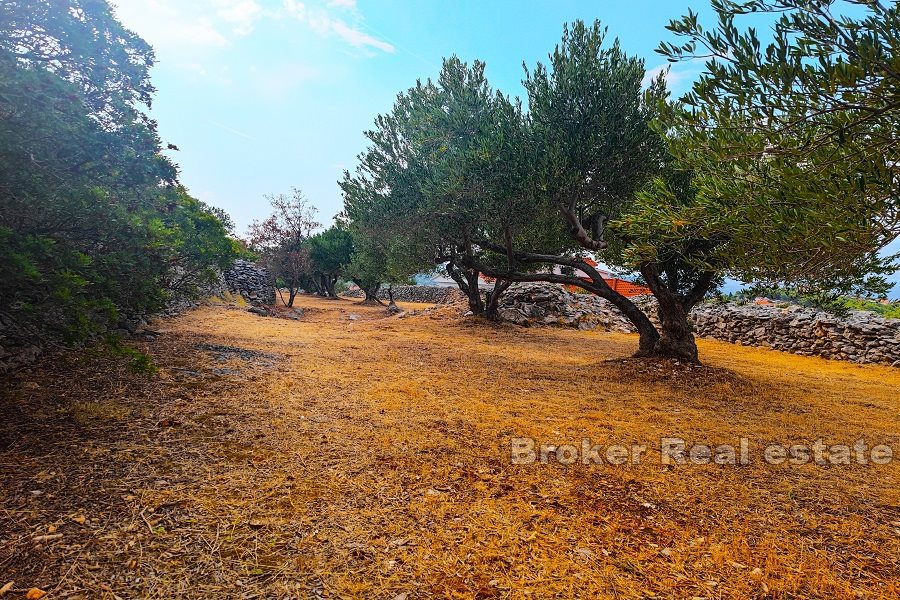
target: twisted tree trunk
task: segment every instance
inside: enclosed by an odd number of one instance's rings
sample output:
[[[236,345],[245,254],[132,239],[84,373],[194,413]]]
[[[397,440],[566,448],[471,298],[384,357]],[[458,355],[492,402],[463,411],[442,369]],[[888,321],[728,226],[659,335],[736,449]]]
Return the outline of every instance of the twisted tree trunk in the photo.
[[[537,281],[577,286],[593,293],[615,305],[633,325],[639,334],[639,345],[635,357],[659,357],[672,358],[697,363],[698,357],[696,345],[688,316],[692,307],[706,294],[713,280],[714,273],[703,273],[694,287],[682,298],[659,277],[656,263],[645,264],[641,270],[659,303],[660,334],[646,314],[628,298],[612,289],[597,269],[581,259],[521,252],[510,253],[512,258],[523,263],[560,265],[579,270],[588,275],[589,281],[576,277],[548,272],[525,272],[513,270],[499,270],[469,259],[468,268],[499,279],[522,282]]]
[[[691,310],[705,295],[713,284],[714,272],[702,272],[691,290],[682,295],[677,292],[678,282],[674,280],[662,281],[657,263],[645,263],[641,268],[641,272],[658,303],[658,313],[661,335],[656,341],[650,355],[681,360],[699,364],[698,351],[689,315]],[[673,273],[668,276],[675,279],[676,275]]]
[[[512,282],[504,279],[496,279],[493,289],[487,292],[484,311],[485,318],[492,321],[499,321],[500,317],[498,311],[500,297],[510,286]]]
[[[360,280],[353,279],[353,281],[364,294],[363,304],[378,304],[383,305],[384,303],[379,300],[377,296],[379,291],[381,288],[381,284],[379,283],[372,285],[366,285]]]
[[[320,287],[325,297],[336,298],[335,286],[337,281],[337,277],[330,274],[322,274],[320,277]]]
[[[474,315],[483,315],[485,309],[478,283],[480,275],[480,270],[471,268],[464,268],[460,266],[451,258],[446,267],[447,273],[457,284],[459,288],[467,297],[470,310]]]

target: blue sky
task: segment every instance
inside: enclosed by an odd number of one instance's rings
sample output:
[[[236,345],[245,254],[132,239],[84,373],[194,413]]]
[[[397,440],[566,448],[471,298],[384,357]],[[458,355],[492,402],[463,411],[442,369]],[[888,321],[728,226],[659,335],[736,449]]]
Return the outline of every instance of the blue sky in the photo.
[[[164,142],[176,144],[181,151],[171,153],[182,169],[182,180],[194,196],[230,212],[240,234],[253,219],[266,217],[269,209],[264,194],[287,193],[293,185],[302,189],[326,224],[342,208],[338,181],[344,169],[353,169],[356,155],[365,147],[364,130],[370,128],[376,115],[389,109],[397,93],[411,86],[417,78],[435,77],[443,57],[455,54],[464,60],[484,60],[491,83],[508,94],[521,95],[522,61],[531,66],[545,59],[561,36],[563,23],[579,18],[590,21],[599,18],[628,53],[644,58],[651,73],[665,67],[665,61],[653,51],[662,39],[672,39],[664,25],[693,8],[707,24],[712,20],[708,0],[645,0],[480,0],[112,0],[121,21],[154,45],[159,60],[151,75],[158,90],[152,112]],[[669,87],[676,93],[685,91],[702,67],[699,63],[675,65],[669,75]]]
[[[600,18],[628,51],[646,58],[649,69],[665,63],[652,51],[666,33],[663,25],[684,12],[689,3],[635,1],[489,1],[312,0],[113,0],[121,21],[155,46],[159,60],[151,75],[158,90],[152,111],[164,141],[178,145],[180,151],[171,155],[182,167],[182,180],[198,198],[228,210],[242,231],[252,219],[264,217],[268,207],[262,195],[301,187],[326,222],[341,209],[341,200],[336,181],[365,145],[364,130],[370,128],[376,115],[389,109],[397,93],[438,72],[442,57],[456,54],[465,60],[485,60],[492,85],[510,94],[521,94],[522,62],[532,65],[545,58],[560,38],[564,21]],[[676,88],[686,85],[688,75],[678,71],[671,79]]]

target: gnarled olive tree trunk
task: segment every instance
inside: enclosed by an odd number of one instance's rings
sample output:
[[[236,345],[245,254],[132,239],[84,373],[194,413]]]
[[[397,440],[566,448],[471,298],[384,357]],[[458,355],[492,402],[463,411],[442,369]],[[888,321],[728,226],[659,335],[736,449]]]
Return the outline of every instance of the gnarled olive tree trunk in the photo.
[[[640,270],[647,284],[659,304],[657,310],[661,335],[656,341],[650,355],[676,359],[699,364],[698,352],[689,312],[704,297],[711,287],[715,274],[711,272],[701,272],[692,288],[681,294],[678,290],[677,273],[675,269],[670,270],[668,278],[665,282],[660,274],[659,267],[656,263],[645,263]]]
[[[512,282],[504,279],[496,279],[494,286],[491,290],[487,291],[484,306],[484,316],[489,320],[499,322],[500,318],[498,310],[499,306],[499,300],[502,295],[510,286]]]
[[[643,264],[640,271],[658,302],[659,331],[647,315],[631,300],[611,288],[596,268],[580,259],[561,256],[521,252],[509,252],[511,259],[533,265],[545,264],[566,266],[584,272],[589,279],[543,271],[529,272],[514,269],[500,270],[480,263],[470,258],[466,265],[468,269],[510,282],[540,281],[580,287],[610,302],[632,323],[639,335],[639,346],[635,356],[671,358],[693,363],[700,362],[689,316],[691,310],[705,295],[710,288],[715,277],[715,272],[699,272],[692,288],[679,294],[677,281],[664,281],[659,272],[659,265],[652,263]]]
[[[337,282],[337,276],[329,273],[330,274],[319,274],[318,281],[318,286],[320,295],[331,298],[337,298],[337,295],[335,291],[335,286]]]
[[[470,310],[474,315],[483,315],[485,309],[479,285],[480,270],[472,268],[466,268],[459,265],[451,259],[446,266],[446,270],[449,276],[456,282],[458,287],[467,297]]]
[[[353,283],[357,285],[364,295],[363,304],[378,304],[382,305],[385,304],[378,299],[378,293],[381,288],[381,283],[370,284],[366,284],[362,281],[357,279],[352,279]]]

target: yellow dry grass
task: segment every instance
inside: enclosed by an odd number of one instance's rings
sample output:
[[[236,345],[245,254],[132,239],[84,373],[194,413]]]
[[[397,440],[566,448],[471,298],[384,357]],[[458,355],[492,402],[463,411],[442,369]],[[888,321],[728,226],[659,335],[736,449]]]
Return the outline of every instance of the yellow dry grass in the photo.
[[[478,324],[449,307],[405,318],[384,318],[384,308],[300,297],[306,316],[299,322],[265,318],[221,306],[202,308],[161,325],[162,338],[145,346],[162,368],[152,386],[153,420],[168,419],[179,424],[143,435],[141,450],[127,455],[131,469],[108,475],[102,485],[116,489],[127,505],[91,549],[97,563],[128,564],[128,584],[111,565],[66,580],[101,594],[123,589],[148,597],[513,598],[900,598],[900,458],[889,465],[768,466],[760,451],[767,444],[809,444],[821,437],[827,444],[890,444],[900,455],[900,373],[897,369],[846,364],[706,341],[699,348],[708,367],[690,373],[664,365],[609,360],[629,356],[637,341],[630,335]],[[647,444],[641,465],[511,465],[510,439],[525,436],[545,443]],[[714,445],[750,440],[751,465],[664,465],[660,463],[659,440],[665,436]],[[269,367],[185,350],[200,341],[238,347],[282,357]],[[208,370],[229,367],[237,373],[212,379],[181,377],[179,369]]]

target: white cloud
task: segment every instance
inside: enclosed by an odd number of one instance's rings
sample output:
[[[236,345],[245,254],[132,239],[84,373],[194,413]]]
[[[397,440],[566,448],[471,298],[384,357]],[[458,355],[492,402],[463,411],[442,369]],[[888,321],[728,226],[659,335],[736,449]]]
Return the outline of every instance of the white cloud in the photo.
[[[309,0],[313,5],[297,0],[282,0],[272,8],[266,8],[264,0],[113,0],[117,7],[116,14],[125,26],[133,30],[150,42],[164,61],[180,66],[184,63],[191,63],[193,71],[206,53],[229,46],[233,39],[250,35],[262,20],[296,19],[317,35],[338,40],[371,55],[376,52],[394,53],[396,48],[390,43],[366,32],[361,28],[362,18],[356,7],[356,0]],[[337,18],[334,12],[340,12],[342,16]]]
[[[113,0],[116,14],[125,26],[135,31],[159,50],[224,47],[228,44],[227,29],[239,36],[249,35],[258,20],[264,16],[265,12],[262,6],[254,0],[202,0],[187,2],[180,0]]]
[[[208,18],[202,15],[186,14],[181,10],[181,5],[170,0],[116,0],[116,14],[123,24],[137,33],[159,50],[222,47],[227,44],[227,39]]]
[[[665,73],[664,77],[668,88],[676,97],[690,89],[692,83],[698,76],[703,69],[705,63],[705,59],[692,59],[677,63],[664,63],[647,70],[643,79],[642,84],[645,88],[662,73]]]
[[[374,49],[389,53],[395,52],[395,47],[388,42],[377,38],[362,31],[357,26],[349,25],[342,19],[333,17],[327,9],[314,6],[310,7],[296,0],[283,0],[284,10],[291,16],[305,23],[314,32],[324,37],[336,37],[354,47],[370,50]],[[326,6],[343,9],[348,9],[356,13],[356,0],[331,0]],[[362,19],[359,15],[354,14],[356,22]]]
[[[303,3],[296,0],[284,0],[283,3],[284,8],[289,15],[300,20],[304,19],[306,15],[306,7]]]
[[[249,34],[252,30],[255,23],[263,14],[263,10],[261,6],[253,0],[216,0],[216,4],[221,8],[216,12],[220,18],[233,26],[233,31],[238,35],[244,36]]]
[[[314,8],[307,11],[307,15],[305,21],[308,26],[316,33],[323,36],[328,36],[332,31],[332,20],[327,11],[319,8]]]
[[[388,53],[392,53],[396,51],[393,45],[385,41],[373,37],[363,32],[348,26],[342,20],[333,20],[331,24],[332,29],[337,36],[346,42],[356,47],[369,47],[378,49]]]

